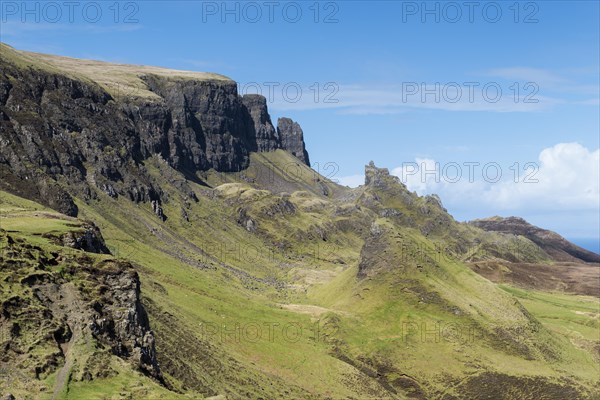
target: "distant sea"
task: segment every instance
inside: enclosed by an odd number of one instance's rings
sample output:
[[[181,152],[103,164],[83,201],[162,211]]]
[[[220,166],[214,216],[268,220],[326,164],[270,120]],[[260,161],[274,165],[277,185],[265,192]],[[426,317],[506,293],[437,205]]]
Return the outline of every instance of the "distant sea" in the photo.
[[[596,253],[596,254],[600,254],[600,238],[569,238],[571,239],[566,239],[577,245],[583,248]]]

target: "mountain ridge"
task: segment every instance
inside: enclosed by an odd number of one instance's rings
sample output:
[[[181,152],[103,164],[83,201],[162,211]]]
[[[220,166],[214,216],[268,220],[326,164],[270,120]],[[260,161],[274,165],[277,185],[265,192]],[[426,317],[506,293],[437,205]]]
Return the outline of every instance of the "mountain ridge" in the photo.
[[[262,96],[239,96],[232,81],[201,81],[145,73],[140,80],[153,97],[120,96],[89,79],[35,65],[35,55],[10,54],[14,61],[1,61],[0,90],[0,348],[9,350],[0,355],[0,394],[39,398],[84,398],[183,399],[187,398],[268,399],[380,398],[385,399],[485,399],[504,392],[523,398],[597,398],[600,355],[599,287],[564,285],[554,271],[585,272],[585,279],[600,278],[598,265],[571,257],[569,263],[559,262],[550,242],[532,236],[487,230],[454,220],[437,196],[418,196],[382,167],[365,165],[365,185],[354,189],[343,187],[311,169],[300,126],[288,119],[272,122]],[[567,284],[582,277],[563,275]]]
[[[551,254],[556,261],[579,261],[594,263],[600,263],[600,255],[575,245],[556,233],[545,229],[540,228],[529,223],[522,218],[513,216],[508,218],[494,217],[469,221],[469,223],[485,230],[525,236],[537,244]]]

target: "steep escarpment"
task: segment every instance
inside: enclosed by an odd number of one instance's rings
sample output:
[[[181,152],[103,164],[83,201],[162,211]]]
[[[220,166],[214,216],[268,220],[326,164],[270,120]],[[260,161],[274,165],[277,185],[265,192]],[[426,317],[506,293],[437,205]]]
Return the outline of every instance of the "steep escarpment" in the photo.
[[[75,73],[67,73],[63,58],[49,59],[32,54],[26,55],[2,44],[0,83],[0,169],[2,189],[33,199],[71,216],[77,215],[78,210],[72,197],[77,197],[87,202],[96,198],[100,191],[114,198],[123,196],[135,202],[156,202],[156,209],[169,199],[163,189],[146,171],[143,161],[156,154],[189,179],[199,181],[196,172],[212,169],[225,172],[238,171],[248,167],[250,152],[265,152],[281,149],[292,151],[303,161],[308,162],[306,151],[298,152],[304,145],[299,126],[291,130],[276,131],[270,120],[265,99],[258,95],[238,96],[235,82],[227,79],[196,78],[174,74],[168,76],[146,72],[130,75],[142,87],[122,97],[118,90],[109,90],[105,82]],[[104,67],[110,71],[111,63]]]

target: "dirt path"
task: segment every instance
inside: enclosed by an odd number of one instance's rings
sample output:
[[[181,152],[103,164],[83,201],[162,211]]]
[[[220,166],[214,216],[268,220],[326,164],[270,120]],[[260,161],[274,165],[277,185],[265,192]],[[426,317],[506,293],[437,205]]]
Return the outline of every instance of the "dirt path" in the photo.
[[[67,315],[68,319],[71,323],[69,325],[72,335],[68,342],[60,344],[65,360],[64,364],[57,374],[52,398],[54,400],[59,398],[66,385],[71,371],[75,363],[73,351],[74,345],[78,342],[82,335],[82,324],[84,320],[81,305],[77,296],[76,291],[72,284],[69,283],[62,286],[61,290],[62,298],[57,303],[58,307],[61,307]]]
[[[322,307],[313,305],[297,304],[278,304],[280,308],[286,309],[293,312],[310,315],[314,317],[319,317],[323,314],[327,312],[334,312],[340,314],[347,315],[347,316],[352,314],[346,312]]]
[[[72,355],[70,354],[71,346],[75,339],[75,334],[68,343],[61,344],[61,348],[63,352],[65,359],[65,363],[57,375],[54,389],[52,399],[54,400],[59,398],[60,394],[64,388],[66,382],[71,369],[74,363]]]

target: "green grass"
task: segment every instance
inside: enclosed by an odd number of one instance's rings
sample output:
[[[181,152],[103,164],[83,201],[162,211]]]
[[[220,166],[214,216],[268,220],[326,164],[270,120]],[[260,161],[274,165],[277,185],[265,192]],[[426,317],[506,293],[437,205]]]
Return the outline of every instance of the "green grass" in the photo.
[[[600,302],[598,298],[560,293],[551,293],[520,289],[500,284],[501,288],[517,297],[524,306],[538,319],[546,326],[553,330],[574,340],[581,339],[600,342]]]
[[[114,370],[118,375],[110,378],[102,378],[91,381],[81,381],[71,382],[62,394],[61,398],[67,400],[88,399],[93,400],[116,399],[166,399],[171,400],[189,398],[178,394],[174,393],[166,389],[155,382],[136,372],[132,371],[131,367],[125,362],[117,358],[113,358],[110,364],[110,368]]]
[[[163,207],[168,219],[163,223],[146,204],[135,204],[121,198],[114,200],[102,194],[90,204],[79,202],[80,218],[96,222],[114,256],[132,261],[141,277],[143,300],[157,338],[157,348],[167,382],[182,395],[167,391],[113,357],[109,364],[119,375],[86,383],[74,377],[63,398],[197,398],[222,394],[232,398],[347,398],[389,398],[379,379],[394,385],[404,374],[415,379],[431,399],[486,370],[515,377],[542,376],[554,382],[566,378],[590,388],[600,371],[592,349],[598,342],[598,299],[552,293],[535,292],[495,285],[468,269],[459,256],[435,258],[438,243],[461,244],[455,236],[464,232],[464,240],[481,234],[474,228],[454,225],[425,237],[419,228],[442,214],[438,209],[427,215],[415,211],[426,204],[419,198],[413,206],[385,194],[381,196],[385,207],[396,207],[419,223],[413,227],[382,216],[365,206],[353,209],[339,199],[349,193],[300,166],[295,180],[286,176],[286,165],[296,165],[298,160],[281,151],[252,156],[253,172],[269,170],[269,179],[242,180],[240,174],[226,174],[210,171],[200,177],[215,189],[188,182],[199,202],[186,200],[171,183],[180,176],[159,160],[150,159],[145,167],[170,195]],[[41,232],[74,229],[72,219],[44,218],[42,207],[0,193],[0,211],[17,235],[34,242]],[[458,327],[467,339],[459,340],[447,334],[438,341],[424,340],[418,331],[406,331],[407,325],[433,327],[437,324]],[[378,256],[373,263],[374,273],[362,279],[357,277],[364,242],[371,243]],[[250,232],[237,221],[240,207],[256,222],[256,231]],[[385,232],[374,242],[368,240],[373,221]],[[285,337],[284,327],[302,329],[295,341]],[[294,213],[277,211],[287,200],[295,206]],[[502,236],[492,234],[484,236],[485,243],[492,243]],[[92,355],[88,349],[79,349],[81,361]],[[421,254],[406,253],[406,248],[421,249]],[[244,256],[238,249],[252,249],[251,256]],[[18,284],[12,284],[7,291],[18,292]],[[323,194],[319,181],[331,190]],[[181,209],[187,212],[190,221],[183,220]],[[521,337],[509,329],[522,328]],[[396,399],[406,395],[397,387]],[[47,252],[56,248],[47,243]]]
[[[37,213],[28,213],[24,215],[5,217],[0,221],[0,229],[17,232],[26,235],[33,235],[45,233],[65,233],[71,231],[75,231],[80,224],[71,220],[48,217],[47,215]]]
[[[0,49],[3,61],[8,61],[20,67],[31,67],[43,70],[51,73],[64,75],[74,79],[96,83],[115,98],[159,98],[156,94],[149,90],[146,83],[140,78],[145,75],[155,75],[176,80],[210,81],[228,83],[234,83],[231,79],[220,74],[204,72],[182,71],[165,68],[111,63],[100,61],[79,59],[17,50],[1,42]]]

